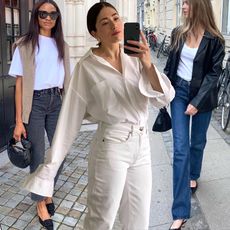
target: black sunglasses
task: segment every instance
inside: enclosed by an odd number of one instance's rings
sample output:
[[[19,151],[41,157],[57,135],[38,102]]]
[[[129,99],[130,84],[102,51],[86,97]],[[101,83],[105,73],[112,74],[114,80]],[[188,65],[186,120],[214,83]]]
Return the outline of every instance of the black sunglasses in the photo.
[[[49,15],[51,19],[52,20],[56,20],[58,18],[59,14],[58,12],[54,11],[50,12],[50,13],[46,11],[38,11],[38,16],[42,19],[46,19]]]

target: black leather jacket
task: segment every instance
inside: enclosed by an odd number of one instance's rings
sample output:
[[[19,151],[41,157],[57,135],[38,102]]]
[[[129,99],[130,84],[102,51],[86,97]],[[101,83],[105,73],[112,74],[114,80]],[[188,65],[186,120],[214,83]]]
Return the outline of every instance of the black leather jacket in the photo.
[[[213,110],[217,105],[217,92],[218,94],[217,86],[217,82],[222,70],[222,63],[225,54],[224,50],[224,46],[217,37],[215,37],[208,32],[205,32],[199,47],[193,63],[192,79],[190,83],[190,104],[191,104],[198,109],[198,112],[204,112]],[[172,85],[174,85],[176,77],[177,69],[179,64],[180,56],[184,44],[185,43],[181,42],[178,50],[171,50],[164,71],[171,81]],[[175,28],[172,33],[172,40],[174,34]]]

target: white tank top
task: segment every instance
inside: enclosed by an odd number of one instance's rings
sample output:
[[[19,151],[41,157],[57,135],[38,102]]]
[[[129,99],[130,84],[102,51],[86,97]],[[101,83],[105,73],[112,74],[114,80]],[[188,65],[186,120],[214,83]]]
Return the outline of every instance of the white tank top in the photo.
[[[178,67],[177,71],[177,75],[183,79],[187,81],[191,81],[192,77],[193,66],[193,62],[197,52],[198,48],[191,48],[186,45],[186,43],[185,42],[182,50]]]

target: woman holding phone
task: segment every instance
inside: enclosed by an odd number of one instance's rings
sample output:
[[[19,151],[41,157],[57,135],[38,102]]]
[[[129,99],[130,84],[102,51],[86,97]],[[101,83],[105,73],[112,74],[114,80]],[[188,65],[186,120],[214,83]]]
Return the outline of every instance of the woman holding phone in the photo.
[[[98,40],[98,47],[90,49],[79,62],[76,67],[61,111],[52,147],[47,160],[25,183],[26,189],[39,194],[49,196],[53,195],[53,178],[62,160],[66,155],[78,133],[82,122],[84,118],[96,120],[98,124],[98,128],[91,145],[91,150],[89,154],[88,177],[88,212],[85,219],[84,230],[91,230],[95,229],[106,230],[111,230],[119,207],[120,219],[123,229],[138,230],[148,230],[152,182],[151,159],[147,126],[148,110],[148,103],[149,99],[156,107],[161,107],[169,103],[174,98],[174,91],[167,77],[159,72],[151,62],[150,50],[142,32],[141,37],[142,41],[128,41],[129,45],[134,45],[138,48],[125,46],[125,48],[135,52],[131,57],[125,54],[120,44],[124,37],[123,23],[117,11],[110,3],[100,2],[92,6],[88,12],[87,19],[87,25],[89,33]]]
[[[29,30],[26,35],[19,39],[15,44],[15,49],[9,73],[16,78],[15,102],[16,106],[16,123],[13,136],[19,142],[22,136],[28,139],[32,145],[30,169],[31,174],[37,169],[38,165],[44,162],[45,154],[45,131],[47,134],[48,140],[51,145],[62,103],[61,99],[68,86],[70,78],[70,69],[68,45],[64,41],[62,29],[61,14],[57,4],[51,0],[40,0],[33,8],[30,21]],[[31,192],[31,199],[37,203],[37,211],[40,223],[47,229],[53,229],[53,223],[50,216],[54,215],[55,207],[51,196],[41,196]],[[53,179],[56,182],[63,165],[60,161],[60,166]]]

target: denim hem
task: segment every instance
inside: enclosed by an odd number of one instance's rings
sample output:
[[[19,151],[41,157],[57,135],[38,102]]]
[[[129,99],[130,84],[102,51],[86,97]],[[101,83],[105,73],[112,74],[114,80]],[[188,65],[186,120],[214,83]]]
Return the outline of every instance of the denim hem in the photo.
[[[183,217],[173,217],[173,220],[184,219],[189,219],[191,217],[189,216],[185,216]]]

